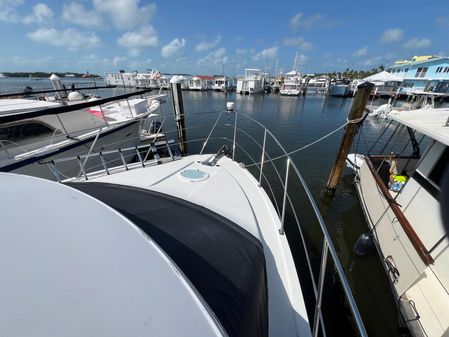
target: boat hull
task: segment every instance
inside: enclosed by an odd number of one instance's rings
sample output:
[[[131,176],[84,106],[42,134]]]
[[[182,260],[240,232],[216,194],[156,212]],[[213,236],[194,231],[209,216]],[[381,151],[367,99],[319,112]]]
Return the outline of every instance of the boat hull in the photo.
[[[56,178],[47,165],[41,164],[38,162],[48,162],[55,159],[87,154],[92,145],[95,140],[97,133],[81,141],[74,141],[63,147],[59,148],[47,153],[42,153],[20,160],[15,160],[1,168],[0,171],[29,175],[52,180],[56,180]],[[137,146],[140,142],[140,120],[130,121],[130,122],[118,125],[100,134],[96,142],[92,152],[96,152],[112,150],[118,148],[124,148]],[[60,164],[57,168],[59,172],[69,177],[79,175],[80,167],[76,161],[68,161],[70,162]],[[118,154],[104,156],[109,166],[114,166],[122,164],[122,160]],[[86,169],[101,168],[102,164],[99,158],[93,158],[87,161]],[[129,155],[124,159],[130,163],[135,157]]]
[[[360,165],[355,182],[356,190],[369,228],[372,234],[377,252],[390,284],[391,291],[402,317],[402,324],[408,327],[413,336],[443,336],[449,325],[449,315],[443,314],[448,311],[449,306],[445,290],[435,272],[447,267],[448,256],[440,246],[441,242],[432,247],[429,243],[428,238],[438,236],[440,231],[439,226],[435,225],[439,220],[439,202],[431,196],[411,177],[396,199],[393,199],[394,192],[389,189],[381,179],[382,171],[382,158],[365,158],[364,162]],[[428,228],[432,224],[434,229]],[[388,168],[385,173],[388,177]],[[424,228],[419,224],[424,223]],[[426,219],[423,223],[420,219]]]
[[[287,96],[299,96],[301,94],[301,90],[299,89],[282,89],[279,91],[280,95]]]
[[[331,87],[330,91],[330,95],[332,96],[341,97],[345,97],[349,96],[349,94],[350,90],[349,85],[335,85]]]

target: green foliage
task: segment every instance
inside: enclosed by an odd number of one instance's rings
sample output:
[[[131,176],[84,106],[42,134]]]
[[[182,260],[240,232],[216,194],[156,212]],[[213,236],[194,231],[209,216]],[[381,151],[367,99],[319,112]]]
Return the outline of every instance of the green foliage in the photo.
[[[318,74],[321,75],[326,75],[332,78],[337,78],[340,73],[341,78],[342,77],[352,79],[361,79],[367,77],[385,70],[385,68],[383,65],[379,66],[380,67],[369,69],[371,70],[355,70],[347,68],[346,69],[345,71],[341,72],[336,72],[336,71],[328,73]]]

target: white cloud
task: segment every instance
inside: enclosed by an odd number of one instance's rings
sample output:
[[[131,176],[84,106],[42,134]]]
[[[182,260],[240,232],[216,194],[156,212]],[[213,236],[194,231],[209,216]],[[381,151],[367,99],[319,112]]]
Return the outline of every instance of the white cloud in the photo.
[[[393,29],[388,29],[384,31],[381,37],[380,41],[383,43],[389,43],[396,42],[402,39],[404,33],[403,30],[402,30],[398,28],[391,28]]]
[[[319,13],[311,15],[307,17],[301,12],[299,12],[292,17],[291,17],[289,21],[289,25],[291,29],[296,30],[299,28],[309,29],[326,28],[332,28],[339,25],[343,23],[342,20],[338,20],[331,18],[325,16]]]
[[[85,8],[82,4],[73,2],[67,5],[64,5],[63,10],[63,15],[62,13],[63,18],[66,22],[73,23],[85,27],[89,28],[93,28],[102,27],[104,23],[101,16],[95,11],[90,11]]]
[[[195,49],[197,52],[206,51],[214,48],[222,41],[221,36],[217,36],[217,37],[214,41],[208,42],[204,41],[200,43],[195,46]]]
[[[198,65],[217,65],[222,63],[220,62],[227,63],[228,59],[228,57],[224,55],[226,54],[226,49],[224,48],[220,48],[213,52],[211,52],[206,56],[198,60]]]
[[[156,47],[158,44],[158,37],[156,32],[153,26],[150,25],[142,27],[138,30],[125,33],[117,39],[117,44],[122,47],[129,48],[129,55],[133,57],[139,56],[141,49],[151,47]]]
[[[125,62],[127,58],[125,57],[123,57],[115,56],[113,59],[112,63],[114,67],[116,67]]]
[[[19,17],[16,10],[16,7],[22,4],[24,0],[0,0],[0,22],[17,22],[19,21]]]
[[[302,65],[306,63],[307,62],[309,58],[302,54],[298,55],[297,59],[297,63],[298,65]]]
[[[247,54],[248,52],[248,50],[246,49],[241,48],[237,48],[236,51],[236,55],[239,56],[243,56]]]
[[[253,59],[256,61],[268,59],[273,59],[277,57],[277,55],[279,48],[277,47],[272,47],[263,50],[253,56]]]
[[[52,18],[54,14],[53,13],[53,12],[46,4],[42,3],[37,3],[33,8],[33,13],[23,18],[23,23],[28,24],[34,24],[46,22]]]
[[[377,56],[370,58],[360,63],[365,66],[369,66],[373,67],[374,66],[376,67],[382,64],[384,60],[384,57],[380,56]]]
[[[291,18],[290,18],[289,22],[289,26],[293,28],[298,28],[304,15],[302,12],[300,12],[296,14]]]
[[[27,37],[36,42],[50,45],[58,47],[63,47],[69,50],[73,51],[81,49],[88,49],[96,47],[100,44],[100,40],[96,34],[92,32],[82,32],[71,28],[62,30],[57,30],[53,28],[41,28],[33,32],[28,32]]]
[[[368,53],[368,47],[365,46],[361,48],[353,53],[353,56],[358,57],[363,57],[367,55]]]
[[[406,42],[403,46],[408,49],[420,49],[425,48],[430,46],[431,42],[429,39],[425,38],[415,38]]]
[[[306,41],[305,40],[303,37],[297,37],[289,38],[287,37],[283,39],[283,44],[286,46],[297,46],[301,48],[303,50],[313,50],[314,48],[312,44]]]
[[[139,7],[139,0],[93,0],[93,4],[96,11],[108,15],[117,29],[129,29],[143,24],[147,25],[154,15],[156,11],[157,7],[155,3],[149,4],[145,6]]]
[[[445,17],[441,16],[436,19],[437,24],[443,27],[448,27],[449,25],[449,17]]]
[[[177,54],[185,47],[186,43],[186,39],[182,38],[181,39],[177,38],[176,38],[166,45],[162,47],[161,52],[161,56],[165,58],[168,58]]]

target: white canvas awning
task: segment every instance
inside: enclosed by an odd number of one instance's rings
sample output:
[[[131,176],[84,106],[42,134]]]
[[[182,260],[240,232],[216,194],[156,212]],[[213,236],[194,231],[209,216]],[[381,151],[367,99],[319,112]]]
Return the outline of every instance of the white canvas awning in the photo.
[[[363,79],[363,81],[368,82],[373,82],[371,83],[380,82],[390,82],[394,81],[398,82],[402,82],[402,78],[401,78],[386,71],[383,71],[378,73],[367,77]]]
[[[391,119],[415,130],[449,147],[449,128],[446,124],[449,118],[449,109],[445,108],[441,108],[439,109],[424,109],[405,111],[393,111],[388,115]]]

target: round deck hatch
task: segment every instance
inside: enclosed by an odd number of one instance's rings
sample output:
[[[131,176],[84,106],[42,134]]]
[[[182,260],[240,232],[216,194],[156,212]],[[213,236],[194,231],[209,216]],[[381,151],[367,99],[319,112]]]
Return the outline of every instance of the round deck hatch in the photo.
[[[196,182],[205,180],[209,177],[208,173],[198,169],[185,169],[179,173],[180,177],[184,180],[186,180],[192,182]]]

